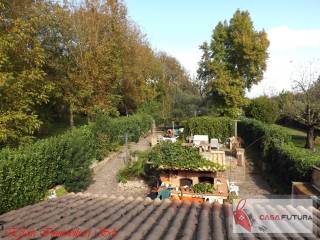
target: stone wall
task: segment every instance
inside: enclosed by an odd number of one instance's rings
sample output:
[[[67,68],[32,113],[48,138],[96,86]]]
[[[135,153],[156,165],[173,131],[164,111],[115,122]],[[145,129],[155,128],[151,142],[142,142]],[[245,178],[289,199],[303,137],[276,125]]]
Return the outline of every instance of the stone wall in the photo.
[[[180,187],[180,180],[183,179],[187,179],[185,178],[192,180],[192,183],[193,185],[199,183],[199,177],[207,177],[216,178],[217,174],[212,172],[205,172],[187,171],[163,171],[160,175],[160,180],[163,182],[169,182],[172,184],[177,187]]]

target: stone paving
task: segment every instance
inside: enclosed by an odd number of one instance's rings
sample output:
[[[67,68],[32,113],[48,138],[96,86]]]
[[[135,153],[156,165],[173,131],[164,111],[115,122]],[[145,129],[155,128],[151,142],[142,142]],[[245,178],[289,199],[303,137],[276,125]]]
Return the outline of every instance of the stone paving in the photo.
[[[121,195],[126,197],[131,196],[136,197],[140,196],[141,197],[147,196],[149,192],[148,186],[142,181],[130,181],[126,184],[119,184],[116,180],[116,175],[118,171],[124,164],[124,160],[126,156],[126,149],[124,146],[117,152],[113,153],[108,157],[93,167],[94,173],[93,183],[88,188],[85,192],[96,194]],[[234,183],[240,187],[240,197],[244,198],[255,197],[264,197],[273,193],[267,182],[262,177],[260,173],[251,160],[247,158],[245,162],[245,166],[241,167],[237,166],[236,159],[228,154],[226,157],[227,166],[231,166],[223,175],[231,182],[236,182]],[[138,143],[130,143],[129,147],[130,151],[141,150],[146,150],[150,148],[150,135],[146,138],[141,138]]]
[[[226,159],[229,165],[229,169],[226,172],[226,176],[230,182],[235,182],[235,184],[239,186],[240,192],[240,198],[248,198],[259,197],[257,198],[265,197],[272,194],[271,188],[268,184],[263,178],[258,169],[254,164],[252,160],[247,157],[245,161],[245,166],[237,166],[237,160],[231,156],[227,156]]]

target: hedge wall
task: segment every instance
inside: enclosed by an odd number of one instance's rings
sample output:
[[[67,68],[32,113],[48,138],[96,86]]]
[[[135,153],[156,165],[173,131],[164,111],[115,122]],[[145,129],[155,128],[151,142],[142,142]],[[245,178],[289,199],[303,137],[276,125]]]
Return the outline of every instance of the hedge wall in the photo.
[[[234,135],[234,123],[232,119],[225,117],[209,117],[205,116],[203,117],[197,117],[191,118],[187,120],[183,123],[185,128],[185,134],[186,136],[197,135],[209,135],[209,138],[218,138],[222,140],[220,141],[224,141],[229,137]]]
[[[129,140],[136,140],[149,129],[152,120],[149,116],[143,115],[133,115],[129,117],[123,117],[112,119],[102,117],[95,123],[90,126],[86,126],[70,130],[59,136],[37,141],[36,143],[30,145],[22,146],[16,149],[11,149],[7,148],[0,151],[0,214],[4,212],[38,202],[45,196],[47,190],[58,184],[64,184],[67,190],[77,192],[83,190],[90,184],[91,178],[91,172],[89,167],[94,160],[103,153],[106,147],[110,150],[118,144],[124,143],[122,134],[128,131],[130,136]],[[104,136],[109,141],[104,141],[104,146],[101,142],[99,131],[106,133]]]
[[[297,147],[291,142],[291,137],[286,130],[281,127],[276,125],[264,124],[260,121],[249,119],[239,121],[238,128],[239,135],[245,140],[246,146],[255,150],[261,160],[259,163],[263,170],[264,174],[269,176],[273,179],[280,185],[282,185],[289,191],[292,181],[310,181],[312,167],[313,165],[320,166],[320,156],[309,151],[309,150]]]
[[[141,136],[145,134],[151,127],[153,120],[151,116],[144,114],[137,114],[129,117],[110,118],[110,117],[102,115],[97,118],[95,123],[92,129],[95,136],[97,140],[98,148],[97,158],[100,159],[105,156],[111,151],[115,150],[119,145],[123,145],[125,142],[125,136],[128,132],[128,142],[133,142],[131,141],[137,142]]]

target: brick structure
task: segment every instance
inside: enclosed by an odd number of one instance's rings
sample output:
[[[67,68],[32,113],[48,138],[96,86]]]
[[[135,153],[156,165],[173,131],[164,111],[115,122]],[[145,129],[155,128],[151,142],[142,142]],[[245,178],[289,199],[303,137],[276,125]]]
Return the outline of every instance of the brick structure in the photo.
[[[173,185],[177,187],[181,187],[185,185],[188,181],[189,180],[191,181],[192,185],[196,184],[200,182],[209,182],[213,184],[214,183],[214,179],[217,175],[217,173],[215,172],[205,171],[175,170],[164,170],[166,171],[161,171],[160,176],[160,180],[163,182],[169,182]]]

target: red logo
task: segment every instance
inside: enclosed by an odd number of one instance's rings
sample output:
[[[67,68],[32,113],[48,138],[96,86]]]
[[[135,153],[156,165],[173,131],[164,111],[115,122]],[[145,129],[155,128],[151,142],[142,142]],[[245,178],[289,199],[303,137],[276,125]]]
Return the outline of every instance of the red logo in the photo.
[[[251,232],[251,223],[249,218],[247,214],[244,209],[243,209],[246,203],[246,200],[244,199],[242,199],[238,204],[236,208],[237,209],[233,211],[233,215],[235,220],[235,223],[241,226],[249,232]]]

